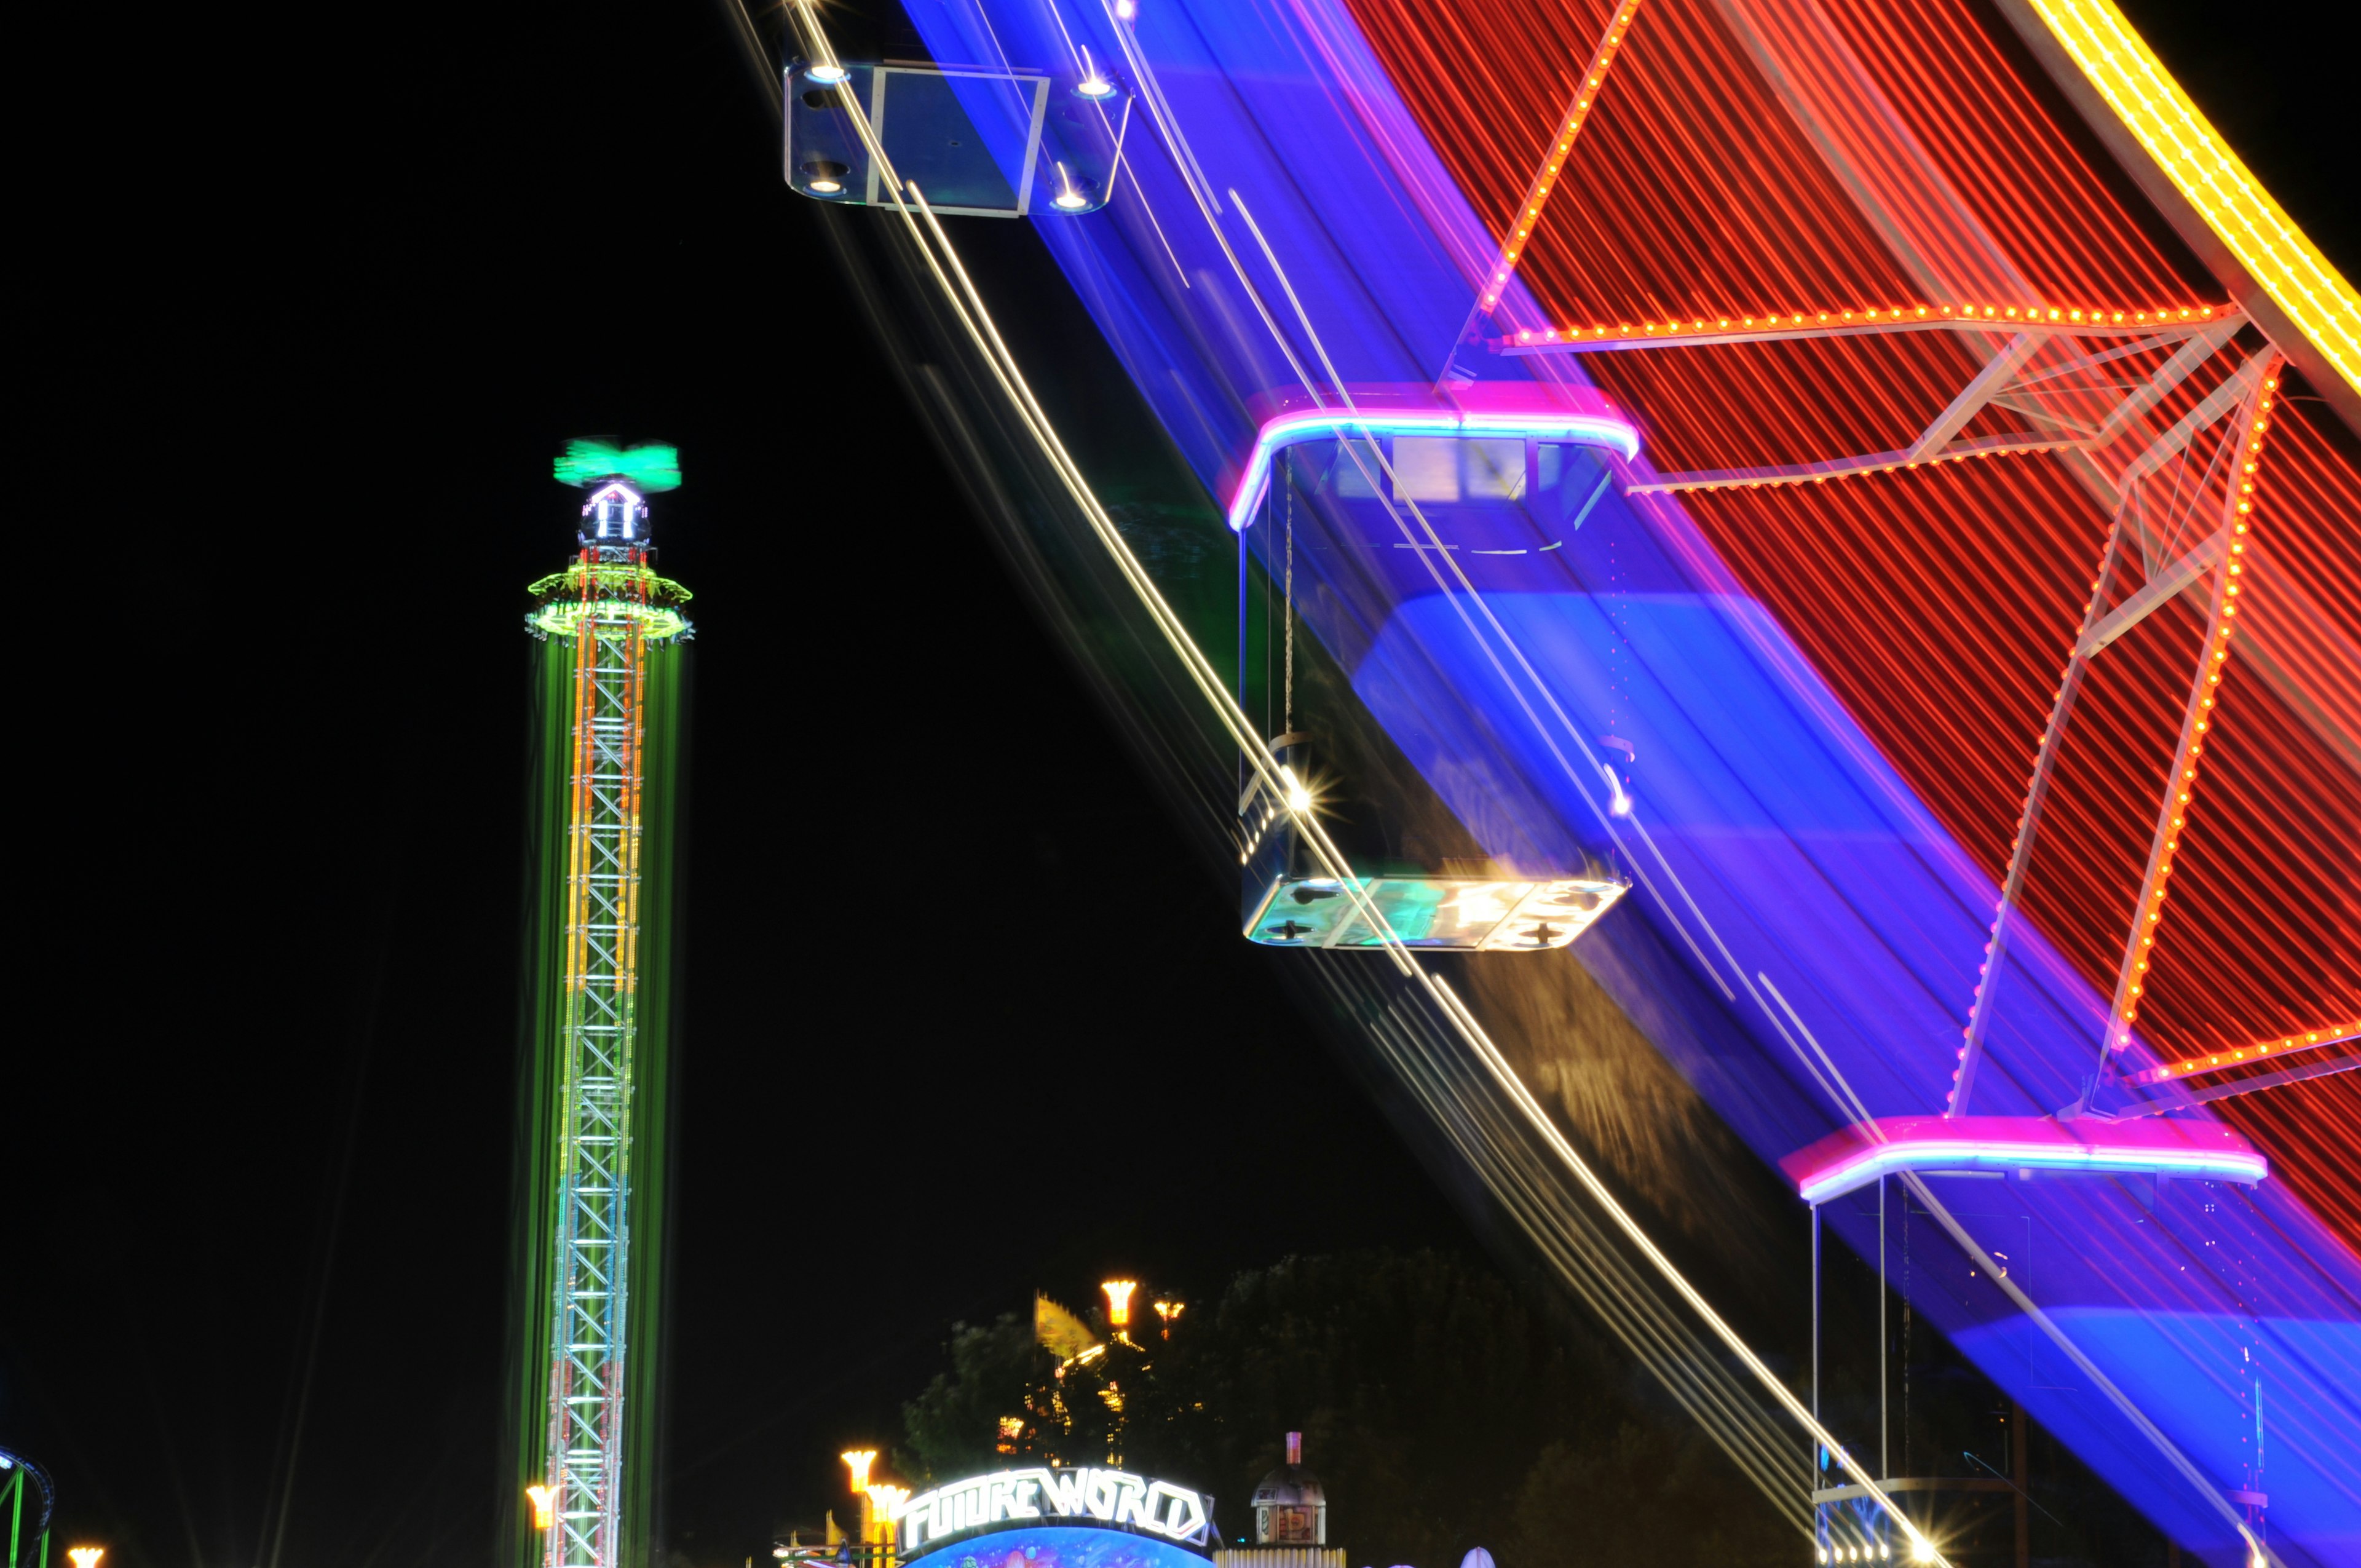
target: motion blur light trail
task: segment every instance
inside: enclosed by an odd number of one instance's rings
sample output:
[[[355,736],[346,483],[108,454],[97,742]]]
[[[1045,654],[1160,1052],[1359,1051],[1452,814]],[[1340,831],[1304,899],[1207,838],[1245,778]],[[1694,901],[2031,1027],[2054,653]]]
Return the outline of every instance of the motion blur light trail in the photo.
[[[1012,180],[1037,144],[1013,79],[1109,60],[1148,121],[1104,210],[1036,226],[1193,475],[1240,530],[1239,625],[1187,624],[1065,451],[919,189],[888,181],[912,250],[996,396],[1112,560],[1268,799],[1287,799],[1277,758],[1199,647],[1248,642],[1251,586],[1286,583],[1284,610],[1339,672],[1312,722],[1332,754],[1360,758],[1387,859],[1475,861],[1542,877],[1607,861],[1638,890],[1568,949],[1758,1156],[1776,1164],[1836,1135],[1898,1146],[1909,1117],[1953,1124],[1880,1160],[1901,1171],[1817,1211],[1864,1258],[1885,1255],[1892,1184],[1952,1243],[1904,1285],[1919,1310],[2173,1538],[2215,1559],[2329,1563],[2361,1549],[2361,1296],[2354,1074],[2235,1074],[2199,1091],[2165,1068],[2361,1019],[2361,905],[2348,871],[2361,823],[2358,389],[2338,367],[2351,291],[2295,249],[2243,262],[2168,170],[2125,159],[2126,121],[2074,118],[2096,91],[2017,0],[1657,0],[1634,13],[1572,0],[1190,0],[1104,9],[1046,0],[910,0],[910,16]],[[1789,1488],[1758,1398],[1701,1371],[1659,1288],[1697,1313],[1773,1403],[1836,1451],[1870,1416],[1805,1409],[1608,1192],[1463,996],[1508,1017],[1552,956],[1419,957],[1389,938],[1394,1002],[1358,1009],[1373,1047],[1515,1221],[1769,1493]],[[1466,412],[1509,401],[1602,409],[1641,432],[1639,454],[1541,433],[1387,429],[1387,387]],[[1295,827],[1373,930],[1386,929],[1316,804]],[[1661,1284],[1640,1290],[1587,1240],[1587,1204]],[[1308,409],[1327,425],[1269,463],[1267,422]],[[1293,954],[1342,997],[1374,983],[1346,960]],[[846,104],[873,165],[892,162],[877,126]],[[2177,1137],[2219,1166],[2162,1157]]]
[[[1557,1223],[1532,1228],[1561,1268],[1578,1257],[1568,1276],[1640,1356],[1774,1500],[1784,1500],[1774,1476],[1778,1447],[1750,1398],[1703,1353],[1693,1335],[1602,1238],[1587,1217],[1562,1208]],[[1379,936],[1397,970],[1417,981],[1438,1021],[1474,1052],[1629,1244],[1637,1247],[1662,1277],[1836,1463],[1893,1515],[1918,1561],[1942,1563],[1941,1552],[1902,1517],[1878,1486],[1686,1281],[1546,1118],[1464,1006],[1392,932],[1305,801],[1295,806],[1296,818],[1319,863],[1354,900],[1360,918]],[[1121,538],[1045,419],[916,183],[896,182],[896,208],[928,250],[928,266],[1010,400],[1168,638],[1267,790],[1286,792],[1282,769],[1247,724]],[[821,27],[807,3],[795,15],[818,59],[831,59]],[[887,161],[873,128],[855,104],[852,117],[873,159]],[[1464,1090],[1433,1109],[1458,1117],[1471,1096]],[[1499,1172],[1485,1169],[1487,1179],[1505,1201],[1510,1197]],[[1497,1161],[1506,1140],[1496,1134],[1481,1152]],[[1569,1255],[1565,1244],[1576,1236],[1589,1246]]]

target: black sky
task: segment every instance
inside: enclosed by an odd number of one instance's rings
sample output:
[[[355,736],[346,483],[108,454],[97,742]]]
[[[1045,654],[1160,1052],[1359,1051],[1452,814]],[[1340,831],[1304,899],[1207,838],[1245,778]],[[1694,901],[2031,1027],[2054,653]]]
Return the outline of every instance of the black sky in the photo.
[[[30,1000],[0,1062],[9,1249],[0,1277],[0,1442],[47,1462],[64,1491],[60,1537],[105,1542],[112,1564],[399,1564],[482,1560],[494,1503],[524,752],[522,584],[562,563],[572,503],[545,475],[563,437],[600,431],[679,442],[689,482],[657,512],[664,566],[700,593],[675,1320],[672,1533],[703,1568],[762,1550],[775,1519],[818,1515],[846,1439],[886,1437],[952,1320],[1021,1309],[1036,1285],[1078,1297],[1108,1267],[1197,1291],[1288,1251],[1473,1238],[1229,926],[1232,894],[1205,876],[1007,578],[905,407],[799,203],[778,186],[773,129],[719,11],[701,4],[429,5],[390,12],[52,18],[20,51],[17,552],[18,992]],[[2349,104],[2318,89],[2309,15],[2146,2],[2133,10],[2323,243],[2351,262]],[[1120,941],[1062,929],[1058,919],[1119,867],[1144,914]],[[972,918],[906,918],[917,876],[975,897]]]

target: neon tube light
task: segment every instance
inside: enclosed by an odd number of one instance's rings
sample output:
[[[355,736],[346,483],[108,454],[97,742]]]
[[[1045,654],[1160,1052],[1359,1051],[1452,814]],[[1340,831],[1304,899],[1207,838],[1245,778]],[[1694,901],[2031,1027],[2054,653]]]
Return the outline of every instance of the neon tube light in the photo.
[[[2221,1124],[2151,1120],[2111,1124],[2088,1118],[2066,1124],[2047,1117],[1957,1117],[1924,1115],[1884,1118],[1833,1135],[1781,1162],[1805,1201],[1817,1205],[1886,1176],[1903,1172],[2025,1171],[2111,1175],[2148,1174],[2253,1184],[2268,1176],[2268,1160],[2237,1134]]]
[[[1563,411],[1497,411],[1448,409],[1368,411],[1359,412],[1338,408],[1291,412],[1275,417],[1263,425],[1226,516],[1232,532],[1244,532],[1267,493],[1274,455],[1280,448],[1308,440],[1357,436],[1493,436],[1562,442],[1612,448],[1628,461],[1637,457],[1641,442],[1636,429],[1626,422],[1606,416]]]

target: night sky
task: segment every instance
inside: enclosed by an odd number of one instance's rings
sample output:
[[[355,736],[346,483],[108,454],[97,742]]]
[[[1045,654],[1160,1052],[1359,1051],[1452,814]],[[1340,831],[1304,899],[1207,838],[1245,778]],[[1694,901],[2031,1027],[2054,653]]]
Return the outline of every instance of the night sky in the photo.
[[[1114,1269],[1197,1294],[1292,1250],[1479,1244],[1233,925],[1235,892],[1208,876],[1015,587],[906,409],[802,203],[778,183],[774,125],[719,9],[700,4],[456,6],[361,12],[48,17],[18,75],[41,109],[18,137],[17,472],[17,993],[30,1002],[0,1054],[0,1153],[10,1225],[0,1284],[0,1443],[45,1462],[62,1488],[59,1544],[102,1542],[118,1564],[385,1565],[486,1560],[495,1503],[522,869],[527,582],[564,564],[576,505],[547,463],[568,434],[674,440],[688,483],[656,504],[663,568],[698,591],[672,1380],[670,1539],[703,1568],[763,1552],[775,1521],[818,1519],[848,1440],[888,1440],[953,1321],[1023,1310],[1036,1286],[1075,1302]],[[2353,269],[2349,99],[2317,87],[2301,8],[2148,4],[2130,8],[2313,236]],[[1119,872],[1139,918],[1118,937],[1060,918]],[[989,239],[1017,268],[1030,242],[1012,225]]]

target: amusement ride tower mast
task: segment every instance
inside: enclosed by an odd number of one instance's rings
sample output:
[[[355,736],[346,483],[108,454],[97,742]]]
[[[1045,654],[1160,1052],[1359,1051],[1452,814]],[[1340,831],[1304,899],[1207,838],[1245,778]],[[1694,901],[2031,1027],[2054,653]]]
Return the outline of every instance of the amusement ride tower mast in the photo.
[[[523,1354],[517,1436],[540,1542],[518,1530],[519,1558],[554,1568],[616,1568],[645,1560],[653,1490],[653,1404],[664,1211],[675,824],[678,806],[685,589],[654,573],[645,495],[679,483],[674,449],[575,442],[555,475],[588,488],[575,561],[535,585],[526,629],[540,641],[534,839],[538,861],[530,941],[519,1266]]]

